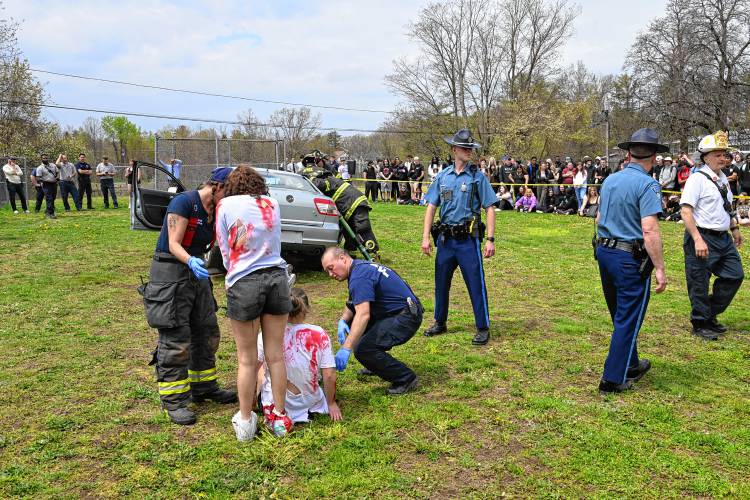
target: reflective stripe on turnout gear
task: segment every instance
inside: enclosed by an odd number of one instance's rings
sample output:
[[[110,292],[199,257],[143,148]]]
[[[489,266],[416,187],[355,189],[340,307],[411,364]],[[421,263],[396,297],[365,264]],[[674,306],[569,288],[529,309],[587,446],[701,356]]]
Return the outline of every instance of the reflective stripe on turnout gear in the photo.
[[[346,218],[344,219],[349,219],[357,207],[362,203],[367,201],[367,198],[363,195],[356,199],[351,206],[344,216]]]
[[[189,379],[183,379],[178,381],[168,382],[159,382],[159,395],[166,395],[182,393],[188,392],[190,389],[190,383]]]
[[[334,201],[335,203],[338,199],[350,185],[347,181],[341,184],[341,185],[335,192],[332,197],[333,202]],[[328,188],[329,184],[327,180],[326,184]]]
[[[189,370],[188,371],[189,378],[191,383],[199,383],[217,380],[216,371],[215,367],[203,371]]]

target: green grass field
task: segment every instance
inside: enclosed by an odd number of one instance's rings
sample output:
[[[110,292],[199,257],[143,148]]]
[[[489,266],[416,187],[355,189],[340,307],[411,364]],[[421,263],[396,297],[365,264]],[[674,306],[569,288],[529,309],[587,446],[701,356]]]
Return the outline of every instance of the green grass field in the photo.
[[[128,230],[127,209],[103,210],[66,214],[51,222],[38,215],[12,215],[6,206],[0,213],[0,491],[1,497],[298,497],[574,497],[750,497],[750,349],[749,286],[745,284],[722,320],[732,331],[718,342],[705,342],[690,336],[681,242],[682,225],[663,223],[669,283],[667,293],[653,297],[640,338],[639,352],[655,365],[633,393],[602,398],[596,390],[608,346],[611,327],[590,245],[593,221],[574,217],[498,213],[497,255],[486,263],[493,338],[486,348],[472,348],[473,319],[466,291],[458,275],[454,282],[449,335],[428,339],[420,335],[394,352],[417,370],[422,382],[419,391],[397,399],[384,396],[385,383],[356,377],[356,360],[340,378],[339,397],[345,422],[316,421],[280,441],[264,433],[250,444],[237,444],[229,421],[236,408],[210,404],[198,407],[199,423],[189,428],[172,425],[160,411],[152,369],[147,366],[157,335],[146,323],[137,287],[147,276],[156,234]],[[430,323],[433,304],[433,261],[419,253],[423,208],[376,205],[372,217],[385,262],[408,280],[427,307],[425,326]],[[298,276],[313,302],[312,320],[332,332],[346,296],[345,286],[316,271]],[[234,386],[236,359],[228,321],[219,313],[223,337],[217,361],[223,386]],[[216,286],[218,304],[226,304],[222,282]],[[750,260],[747,246],[741,252],[746,265]]]

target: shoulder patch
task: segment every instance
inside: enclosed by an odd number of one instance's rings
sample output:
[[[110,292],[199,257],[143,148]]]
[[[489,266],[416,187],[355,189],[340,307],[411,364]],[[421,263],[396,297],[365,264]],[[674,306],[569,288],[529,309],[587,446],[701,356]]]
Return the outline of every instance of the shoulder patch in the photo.
[[[659,185],[653,184],[652,183],[651,188],[657,195],[659,195],[661,194],[661,190]]]

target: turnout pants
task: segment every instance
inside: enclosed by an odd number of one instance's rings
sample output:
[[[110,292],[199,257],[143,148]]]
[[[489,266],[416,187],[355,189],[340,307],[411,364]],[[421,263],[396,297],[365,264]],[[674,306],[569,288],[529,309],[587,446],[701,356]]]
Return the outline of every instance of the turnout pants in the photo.
[[[614,328],[611,339],[609,353],[605,363],[603,379],[618,384],[625,383],[628,368],[637,366],[639,362],[637,350],[637,337],[645,316],[650,296],[650,277],[642,278],[639,271],[639,262],[627,251],[599,246],[596,252],[603,290]]]
[[[219,347],[220,334],[216,316],[217,306],[213,296],[211,280],[197,280],[186,265],[178,262],[167,262],[154,260],[151,267],[150,281],[138,290],[142,293],[147,317],[150,326],[158,329],[159,335],[156,349],[153,354],[151,363],[155,368],[159,391],[163,407],[169,410],[187,406],[192,394],[205,394],[214,391],[218,386],[216,379],[215,354]]]
[[[694,240],[686,231],[684,238],[685,269],[688,293],[692,308],[691,313],[691,321],[696,327],[713,319],[726,310],[742,283],[744,276],[741,260],[732,238],[728,232],[721,234],[710,234],[702,231],[701,235],[708,247],[709,253],[707,259],[696,258]],[[708,293],[712,273],[715,277],[712,293]]]
[[[352,215],[347,221],[352,230],[368,251],[377,253],[379,250],[379,245],[372,229],[369,217],[369,211],[367,207],[360,206],[356,208]],[[356,242],[346,233],[344,233],[345,239],[345,248],[350,251],[357,250]]]
[[[43,182],[42,185],[43,197],[44,195],[46,209],[45,213],[48,215],[55,215],[55,200],[57,196],[57,182]],[[38,201],[39,206],[42,204]]]
[[[409,307],[405,307],[402,311],[387,317],[371,320],[366,330],[354,350],[355,358],[365,367],[381,378],[396,385],[402,385],[411,382],[416,376],[413,370],[387,352],[392,348],[405,343],[412,338],[421,324],[423,316],[423,310],[421,304],[417,303],[415,312],[410,311]]]
[[[480,242],[477,237],[471,237],[461,240],[441,235],[437,238],[436,246],[435,273],[435,313],[434,318],[437,323],[445,324],[447,322],[449,303],[449,296],[452,279],[455,269],[459,267],[468,290],[474,313],[476,328],[482,330],[489,328],[488,299],[486,289]]]
[[[79,175],[79,180],[78,205],[82,206],[84,194],[86,195],[87,199],[87,208],[92,210],[92,189],[90,176],[86,175]]]
[[[10,203],[13,211],[17,211],[16,199],[16,195],[18,196],[21,202],[22,208],[24,211],[28,209],[25,195],[24,191],[23,184],[18,184],[12,183],[8,181],[6,184],[7,189]]]
[[[77,210],[81,211],[81,206],[79,193],[77,187],[73,181],[60,181],[60,192],[64,207],[66,211],[70,211],[70,206],[68,200],[68,196],[70,195]]]

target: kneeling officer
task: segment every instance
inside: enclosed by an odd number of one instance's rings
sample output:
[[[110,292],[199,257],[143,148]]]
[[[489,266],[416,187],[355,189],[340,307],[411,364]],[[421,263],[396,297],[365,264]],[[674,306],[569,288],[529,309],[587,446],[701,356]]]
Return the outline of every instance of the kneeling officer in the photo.
[[[216,168],[207,184],[199,190],[180,193],[169,203],[152,262],[149,282],[138,289],[142,295],[149,325],[158,329],[159,339],[150,364],[155,365],[159,391],[163,408],[173,422],[182,425],[190,425],[196,422],[196,414],[187,407],[191,399],[196,402],[210,400],[220,403],[232,403],[237,401],[236,391],[221,390],[217,383],[215,354],[219,347],[220,335],[216,314],[216,306],[211,281],[201,256],[214,241],[214,208],[223,195],[223,185],[232,168]]]

